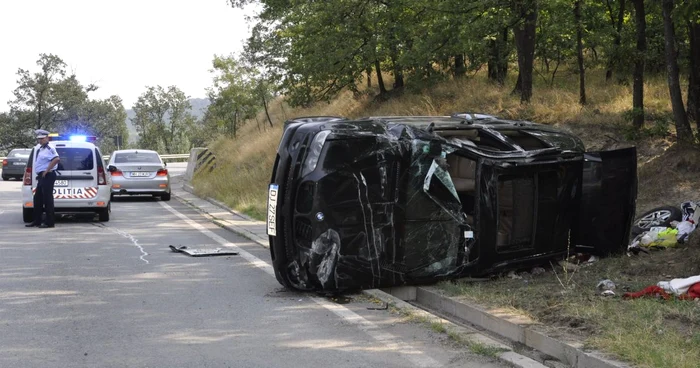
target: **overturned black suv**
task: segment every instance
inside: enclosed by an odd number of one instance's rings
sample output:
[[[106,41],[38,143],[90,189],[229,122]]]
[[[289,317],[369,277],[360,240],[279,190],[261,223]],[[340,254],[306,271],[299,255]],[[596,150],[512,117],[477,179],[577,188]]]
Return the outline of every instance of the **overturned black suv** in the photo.
[[[267,228],[273,265],[278,281],[289,288],[330,292],[432,282],[443,279],[484,274],[511,268],[535,266],[569,253],[584,252],[601,256],[624,251],[627,245],[636,202],[636,148],[600,152],[586,152],[580,139],[570,134],[530,122],[505,120],[486,115],[464,113],[451,116],[406,116],[370,117],[353,120],[337,117],[298,118],[286,122],[269,187]]]

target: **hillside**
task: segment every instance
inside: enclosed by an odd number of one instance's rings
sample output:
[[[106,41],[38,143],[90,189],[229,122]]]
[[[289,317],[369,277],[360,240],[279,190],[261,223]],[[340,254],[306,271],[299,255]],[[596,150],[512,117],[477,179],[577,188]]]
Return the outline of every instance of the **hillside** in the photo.
[[[202,118],[206,112],[207,108],[210,104],[209,99],[203,98],[193,98],[189,100],[191,107],[190,111],[194,116],[198,120]],[[134,125],[132,124],[131,119],[135,117],[135,112],[131,109],[126,110],[127,116],[126,122],[129,133],[129,140],[132,144],[138,140],[138,134]]]

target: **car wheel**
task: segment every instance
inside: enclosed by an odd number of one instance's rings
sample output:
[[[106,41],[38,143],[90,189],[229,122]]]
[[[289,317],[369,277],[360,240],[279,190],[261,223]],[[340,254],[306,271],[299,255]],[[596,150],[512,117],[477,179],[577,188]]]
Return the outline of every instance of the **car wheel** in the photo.
[[[287,277],[281,273],[276,269],[275,270],[275,276],[278,282],[286,288],[290,289],[294,289],[293,285]]]
[[[651,210],[641,215],[634,223],[632,230],[632,235],[635,236],[647,231],[652,227],[669,227],[672,221],[682,221],[682,213],[679,207],[667,206],[663,206]]]
[[[108,222],[110,218],[111,206],[111,202],[106,209],[101,209],[98,213],[98,218],[100,222]]]
[[[167,193],[162,195],[161,194],[160,199],[163,201],[170,201],[171,197],[171,193]]]
[[[26,224],[27,223],[33,222],[33,208],[23,208],[23,220]]]
[[[8,181],[9,179],[9,177],[4,175],[2,175],[2,180],[4,181]]]

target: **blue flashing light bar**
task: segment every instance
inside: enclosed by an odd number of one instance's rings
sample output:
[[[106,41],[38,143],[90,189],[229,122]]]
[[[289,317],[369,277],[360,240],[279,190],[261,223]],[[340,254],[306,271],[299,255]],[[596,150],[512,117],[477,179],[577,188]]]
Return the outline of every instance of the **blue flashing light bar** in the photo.
[[[49,134],[49,139],[52,141],[59,141],[82,142],[86,142],[93,143],[97,141],[97,136],[77,135],[60,135],[56,133]]]
[[[85,142],[87,141],[87,137],[83,135],[72,135],[74,136],[70,136],[69,140],[72,142]]]

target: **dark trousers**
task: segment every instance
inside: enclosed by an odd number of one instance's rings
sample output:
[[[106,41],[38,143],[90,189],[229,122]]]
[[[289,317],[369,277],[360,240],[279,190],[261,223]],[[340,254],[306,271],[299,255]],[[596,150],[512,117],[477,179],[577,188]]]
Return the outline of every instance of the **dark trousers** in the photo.
[[[53,171],[48,173],[43,177],[39,172],[37,185],[33,200],[34,204],[34,217],[33,222],[36,224],[40,224],[42,219],[42,212],[46,211],[46,219],[45,224],[49,226],[54,226],[55,220],[53,191],[56,178],[56,173]]]

